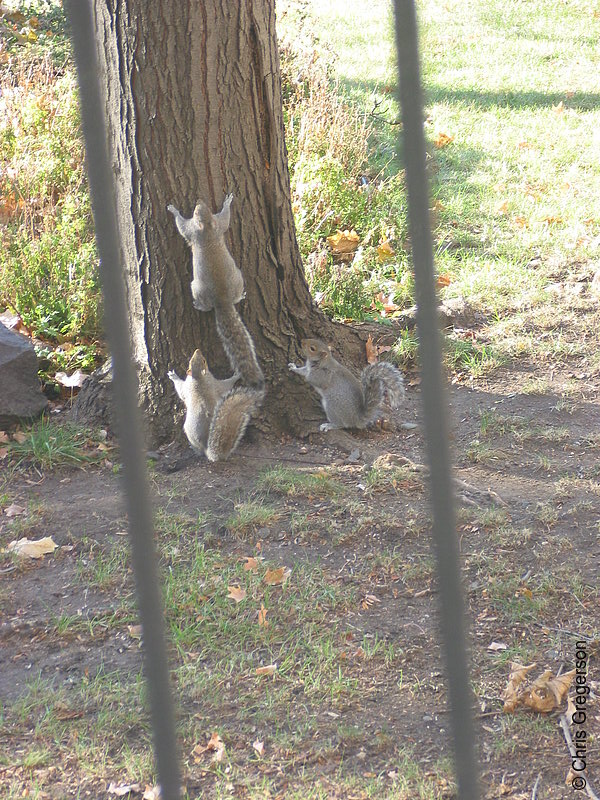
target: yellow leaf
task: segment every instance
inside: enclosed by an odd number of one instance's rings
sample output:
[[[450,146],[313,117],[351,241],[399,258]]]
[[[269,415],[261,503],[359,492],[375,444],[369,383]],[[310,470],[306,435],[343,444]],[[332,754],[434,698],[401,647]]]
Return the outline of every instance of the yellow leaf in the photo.
[[[495,210],[496,213],[504,214],[507,212],[508,208],[508,200],[502,200],[496,205]]]
[[[454,137],[441,132],[439,132],[436,136],[434,140],[434,144],[437,148],[441,148],[445,147],[454,141]]]
[[[383,262],[390,259],[395,255],[395,250],[387,239],[381,242],[377,248],[377,253],[379,261]]]
[[[234,600],[237,604],[246,598],[247,591],[238,585],[236,586],[228,586],[228,597]]]
[[[279,585],[285,582],[291,573],[291,570],[285,567],[281,567],[276,569],[268,569],[264,577],[264,582],[268,585]]]
[[[330,246],[332,253],[336,254],[353,253],[358,247],[361,240],[355,230],[346,230],[342,231],[338,229],[335,234],[327,237],[327,241]]]
[[[265,626],[265,627],[269,625],[268,621],[266,620],[266,616],[269,610],[265,608],[264,604],[261,604],[261,607],[258,613],[258,622],[259,626]]]
[[[7,551],[14,552],[18,555],[36,559],[42,558],[44,555],[52,553],[58,547],[54,542],[51,537],[45,537],[38,540],[30,540],[26,538],[11,542],[7,547]]]
[[[565,109],[565,107],[563,101],[560,101],[556,106],[552,106],[552,109],[555,114],[559,115],[563,113]]]
[[[522,216],[515,216],[514,219],[515,224],[520,227],[528,227],[528,223],[526,218]]]

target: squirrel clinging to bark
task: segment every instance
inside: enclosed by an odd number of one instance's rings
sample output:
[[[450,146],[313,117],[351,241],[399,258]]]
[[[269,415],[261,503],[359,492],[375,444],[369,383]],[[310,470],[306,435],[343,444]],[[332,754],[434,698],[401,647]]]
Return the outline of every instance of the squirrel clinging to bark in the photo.
[[[203,311],[209,311],[216,306],[233,305],[242,299],[244,292],[243,276],[225,244],[225,235],[230,225],[230,207],[234,195],[230,194],[225,197],[221,211],[213,215],[205,202],[199,200],[190,219],[185,219],[173,205],[168,205],[167,210],[173,214],[178,230],[192,250],[193,278],[191,285],[194,308]]]
[[[393,365],[385,361],[368,365],[362,372],[360,379],[334,358],[329,345],[317,339],[304,339],[301,343],[301,351],[307,360],[302,368],[290,362],[289,369],[300,375],[315,388],[319,395],[328,421],[320,426],[321,432],[341,428],[364,428],[376,421],[381,415],[383,405],[386,399],[391,407],[397,408],[404,396],[404,384],[401,372]]]
[[[216,328],[234,372],[231,378],[219,381],[212,375],[200,350],[196,350],[190,361],[187,377],[184,381],[173,372],[168,373],[179,396],[184,401],[186,408],[185,433],[195,451],[206,455],[210,461],[224,460],[234,451],[242,437],[251,418],[256,413],[264,398],[264,376],[257,359],[253,341],[235,307],[235,303],[242,299],[244,290],[242,274],[228,251],[224,238],[229,226],[232,195],[228,194],[220,212],[213,215],[205,203],[198,200],[192,219],[185,219],[172,204],[167,207],[174,216],[178,230],[192,249],[193,279],[191,286],[194,307],[202,311],[214,309]]]
[[[210,461],[224,460],[234,451],[241,439],[252,415],[262,400],[262,393],[251,387],[236,386],[240,376],[236,374],[226,380],[218,380],[211,373],[202,352],[198,348],[190,360],[186,379],[181,379],[173,370],[168,373],[178,395],[184,402],[186,409],[184,431],[193,449],[200,455],[205,454]]]

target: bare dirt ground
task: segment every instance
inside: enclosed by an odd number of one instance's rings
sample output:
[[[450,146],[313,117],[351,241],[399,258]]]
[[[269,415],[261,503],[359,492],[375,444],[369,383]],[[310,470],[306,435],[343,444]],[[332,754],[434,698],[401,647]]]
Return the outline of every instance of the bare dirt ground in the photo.
[[[257,555],[295,571],[303,564],[320,565],[323,587],[348,592],[346,603],[322,607],[323,618],[337,639],[336,669],[353,687],[343,694],[312,700],[291,673],[287,717],[281,721],[294,746],[263,726],[261,699],[247,692],[243,679],[218,683],[218,700],[183,689],[177,694],[181,722],[194,716],[200,731],[220,730],[233,771],[227,776],[210,769],[184,736],[185,779],[190,796],[288,797],[311,782],[327,797],[368,797],[368,781],[379,780],[379,797],[451,797],[449,722],[437,625],[435,567],[430,548],[425,478],[420,472],[391,472],[385,462],[369,485],[368,466],[389,452],[424,462],[421,425],[414,430],[376,431],[354,436],[316,435],[309,440],[245,445],[230,462],[214,465],[182,455],[183,468],[169,472],[174,456],[161,458],[149,474],[156,506],[163,522],[172,514],[189,522],[183,538],[202,537],[207,551],[241,559]],[[480,493],[459,487],[459,535],[471,628],[472,680],[477,698],[477,746],[485,797],[529,798],[540,774],[536,798],[568,798],[574,791],[564,781],[572,761],[554,715],[501,713],[510,660],[538,663],[535,673],[572,669],[577,639],[590,643],[590,682],[599,681],[593,640],[598,630],[598,567],[600,551],[600,379],[582,372],[578,361],[547,369],[524,361],[477,381],[458,381],[451,387],[452,441],[457,477]],[[98,674],[117,674],[125,684],[137,682],[141,667],[140,641],[132,632],[136,620],[122,598],[131,598],[131,576],[123,550],[125,521],[118,477],[105,467],[40,474],[25,469],[13,474],[9,499],[29,509],[17,523],[0,515],[1,543],[25,534],[32,539],[51,535],[59,546],[53,555],[27,564],[8,559],[3,563],[0,686],[4,715],[0,777],[3,796],[105,797],[109,781],[126,782],[128,776],[112,772],[110,764],[87,767],[69,738],[83,726],[101,725],[99,703],[80,700],[77,689]],[[329,470],[343,486],[342,498],[307,492],[270,492],[269,499],[281,512],[263,525],[241,527],[226,522],[240,502],[256,495],[257,477],[275,465],[311,472]],[[51,712],[63,725],[53,739],[41,723],[47,708],[21,702],[40,681],[68,699]],[[594,701],[587,722],[587,776],[600,787],[600,714]],[[408,763],[416,764],[419,777],[405,795],[395,788]],[[419,389],[409,388],[405,420],[419,422]],[[133,748],[146,742],[137,722],[129,732]],[[261,759],[247,745],[255,736],[266,743]],[[210,686],[211,659],[209,655],[197,666]],[[186,664],[185,647],[172,654],[176,665]],[[27,753],[41,750],[50,756],[27,763]],[[270,786],[262,795],[251,793],[263,780]],[[301,511],[305,523],[296,527],[289,522]],[[89,626],[64,622],[79,618]]]

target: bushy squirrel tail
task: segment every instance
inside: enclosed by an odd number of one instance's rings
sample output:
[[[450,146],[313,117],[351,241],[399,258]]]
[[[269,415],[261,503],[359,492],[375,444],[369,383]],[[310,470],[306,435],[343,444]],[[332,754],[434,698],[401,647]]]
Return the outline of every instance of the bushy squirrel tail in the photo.
[[[264,397],[264,389],[246,386],[238,386],[219,400],[215,408],[211,419],[205,452],[208,459],[212,462],[224,460],[236,449],[244,434],[249,421],[260,405]]]
[[[371,424],[380,417],[383,403],[387,399],[388,404],[393,408],[398,408],[405,394],[403,375],[394,365],[387,362],[379,362],[366,366],[361,376],[365,401],[365,425]]]
[[[239,374],[242,384],[258,389],[264,389],[264,376],[257,359],[253,341],[235,307],[231,303],[220,306],[215,306],[215,313],[216,327],[234,372]]]

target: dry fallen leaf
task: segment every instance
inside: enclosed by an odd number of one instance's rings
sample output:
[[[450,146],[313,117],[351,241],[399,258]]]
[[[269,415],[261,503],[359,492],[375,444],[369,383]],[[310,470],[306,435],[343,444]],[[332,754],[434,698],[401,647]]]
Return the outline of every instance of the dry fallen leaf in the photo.
[[[552,110],[555,114],[559,115],[563,113],[565,109],[564,102],[560,101],[556,106],[552,106]]]
[[[4,514],[8,517],[13,517],[21,515],[25,513],[27,509],[17,504],[13,503],[4,510]]]
[[[488,647],[487,649],[491,651],[502,651],[507,649],[507,644],[498,642],[492,641]]]
[[[58,547],[51,537],[45,537],[38,540],[30,540],[26,538],[11,542],[7,547],[7,551],[14,552],[18,555],[36,559],[42,558],[45,555],[53,552]]]
[[[226,749],[224,743],[221,738],[217,732],[213,732],[211,738],[207,744],[206,749],[214,752],[213,761],[217,762],[221,762],[224,758]]]
[[[386,261],[394,257],[395,251],[390,242],[386,239],[379,244],[377,248],[377,252],[378,260],[382,262]]]
[[[258,622],[259,626],[265,626],[265,627],[269,625],[269,623],[266,619],[267,614],[269,610],[261,603],[261,607],[258,613]]]
[[[264,742],[260,741],[257,738],[253,743],[252,745],[254,749],[258,754],[260,756],[262,756],[264,752]]]
[[[434,144],[437,148],[441,148],[445,147],[454,141],[454,137],[441,132],[439,132],[436,136],[434,140]]]
[[[257,668],[256,667],[255,674],[258,675],[274,675],[277,670],[277,663],[266,666]]]
[[[354,252],[358,247],[360,243],[360,238],[355,230],[337,230],[335,234],[334,234],[326,238],[333,254],[346,254]]]
[[[450,285],[453,279],[452,275],[448,273],[442,273],[437,275],[436,282],[437,287],[440,288],[445,287]]]
[[[378,357],[378,351],[377,347],[373,343],[373,339],[370,333],[365,344],[366,357],[369,364],[377,363]]]
[[[509,205],[508,200],[505,199],[498,202],[498,203],[495,207],[495,212],[499,214],[506,214]]]
[[[268,585],[278,585],[282,584],[287,580],[291,573],[291,570],[285,567],[281,567],[276,569],[268,569],[264,577],[264,582]]]
[[[137,639],[141,639],[142,635],[142,624],[137,624],[135,625],[128,625],[127,628],[129,634],[131,638]]]
[[[259,564],[258,560],[253,557],[246,557],[243,569],[246,571],[256,572],[258,570]]]
[[[142,796],[142,800],[161,800],[161,790],[159,785],[153,787],[146,785],[144,793]]]
[[[520,696],[523,690],[519,688],[525,680],[528,673],[536,666],[535,662],[527,666],[522,665],[517,662],[511,662],[511,671],[508,682],[503,695],[504,703],[503,709],[504,713],[511,713],[517,706],[521,704]]]
[[[107,790],[109,794],[113,794],[119,797],[125,796],[132,793],[132,792],[137,793],[141,792],[141,787],[138,783],[128,784],[124,784],[118,785],[113,782],[111,782]]]
[[[228,597],[234,600],[238,603],[245,599],[247,594],[246,590],[238,585],[236,586],[228,586]]]

